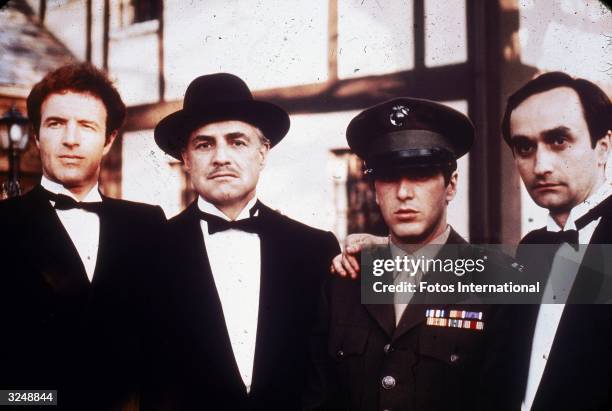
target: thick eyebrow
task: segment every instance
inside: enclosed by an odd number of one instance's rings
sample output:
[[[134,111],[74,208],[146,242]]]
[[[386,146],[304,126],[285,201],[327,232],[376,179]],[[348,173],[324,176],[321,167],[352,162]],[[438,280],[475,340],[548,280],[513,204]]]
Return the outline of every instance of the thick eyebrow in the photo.
[[[527,143],[531,141],[532,139],[527,136],[519,134],[515,135],[512,135],[510,139],[511,145],[514,145],[520,143]]]
[[[240,132],[232,132],[227,134],[226,133],[223,137],[230,140],[234,140],[240,138],[244,138],[250,141],[249,137],[247,134]],[[193,144],[204,141],[214,141],[216,137],[207,135],[201,134],[193,137],[192,141],[191,141]]]
[[[79,123],[84,125],[93,126],[96,128],[100,128],[100,124],[97,123],[99,122],[94,121],[84,120],[80,120]]]
[[[65,118],[57,116],[51,116],[44,119],[43,124],[47,124],[51,122],[55,122],[66,123],[68,120]],[[97,129],[101,127],[99,123],[95,121],[85,120],[79,120],[78,123],[82,125],[92,126]]]
[[[559,126],[551,129],[545,130],[540,134],[545,141],[549,141],[553,140],[558,137],[571,136],[571,129],[565,126]],[[510,139],[512,144],[520,142],[529,142],[535,139],[525,135],[518,134],[516,135],[512,135]]]
[[[55,121],[60,122],[64,122],[68,121],[64,118],[55,116],[51,116],[46,118],[45,118],[43,123],[45,124],[49,122]]]
[[[248,136],[245,134],[241,132],[232,132],[225,135],[225,138],[229,139],[246,138],[248,139]]]
[[[541,133],[545,141],[551,141],[559,137],[564,137],[571,136],[571,130],[567,127],[563,126],[559,126],[549,130],[545,130],[545,131]]]
[[[205,135],[197,135],[193,137],[191,141],[193,143],[197,143],[197,142],[214,140],[214,137]]]

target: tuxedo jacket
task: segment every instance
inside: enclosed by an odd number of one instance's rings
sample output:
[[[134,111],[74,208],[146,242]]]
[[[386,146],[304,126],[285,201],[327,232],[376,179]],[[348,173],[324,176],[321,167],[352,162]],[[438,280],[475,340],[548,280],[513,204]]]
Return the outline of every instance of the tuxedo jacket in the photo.
[[[612,306],[600,304],[567,304],[561,317],[542,378],[533,403],[532,410],[612,410]],[[533,337],[539,306],[522,306],[521,322],[518,331],[514,333],[516,346],[521,347],[522,381],[521,391],[523,395],[526,385]],[[590,244],[612,244],[612,197],[609,197],[596,207],[601,219],[591,239]],[[540,244],[546,242],[545,227],[528,233],[520,244]],[[574,286],[583,286],[593,272],[583,267],[578,272]],[[584,259],[597,259],[598,250],[594,247],[588,247]],[[605,284],[605,279],[596,279],[595,284]],[[606,270],[602,267],[598,271]]]
[[[319,317],[312,341],[312,372],[308,391],[305,397],[305,408],[320,410],[447,410],[504,409],[508,399],[497,396],[498,387],[505,382],[505,369],[490,367],[492,357],[506,354],[507,330],[502,306],[472,303],[467,300],[453,304],[440,304],[414,303],[417,294],[407,306],[396,327],[393,304],[362,304],[360,282],[333,276],[326,284],[320,305]],[[445,310],[444,319],[451,310],[463,310],[482,314],[483,329],[469,329],[435,325],[427,321],[426,314],[427,310]],[[465,258],[464,251],[471,256],[475,249],[470,246],[453,229],[446,243],[462,246],[440,251],[448,258]],[[513,271],[510,258],[506,261],[488,261],[495,270],[506,268],[509,276]]]
[[[77,251],[41,186],[37,186],[24,196],[0,202],[0,242],[1,264],[0,315],[4,328],[0,344],[1,348],[0,385],[3,389],[57,389],[59,409],[118,409],[129,400],[137,387],[139,366],[141,313],[138,292],[150,268],[148,262],[154,238],[158,238],[165,219],[162,209],[157,207],[103,197],[103,210],[100,214],[100,230],[98,254],[93,280],[89,281]]]
[[[309,337],[322,278],[328,275],[331,259],[341,251],[333,234],[315,229],[292,220],[259,203],[261,258],[260,294],[253,376],[250,393],[247,394],[234,357],[220,301],[212,274],[200,224],[199,212],[196,201],[180,214],[169,221],[166,234],[167,244],[164,257],[167,266],[162,271],[158,289],[161,293],[151,300],[167,302],[164,310],[156,309],[160,319],[157,327],[163,336],[150,341],[163,341],[163,346],[152,349],[154,359],[159,365],[151,373],[156,379],[145,407],[177,410],[212,409],[242,410],[246,409],[269,410],[299,410],[301,394],[305,384]],[[242,251],[239,243],[227,251],[227,259]]]

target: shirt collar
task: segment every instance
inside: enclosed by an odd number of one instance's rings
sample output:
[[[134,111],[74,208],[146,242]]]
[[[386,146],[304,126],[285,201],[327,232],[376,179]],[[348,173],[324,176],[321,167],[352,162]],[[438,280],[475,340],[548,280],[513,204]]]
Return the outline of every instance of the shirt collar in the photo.
[[[99,191],[99,186],[97,182],[82,200],[78,200],[72,192],[66,188],[61,184],[53,181],[49,179],[43,175],[40,183],[42,187],[46,189],[46,190],[55,194],[60,194],[68,196],[72,198],[76,201],[89,202],[101,202],[102,198]]]
[[[428,243],[423,245],[423,247],[411,254],[418,257],[423,256],[427,258],[434,258],[440,249],[440,247],[424,247],[430,245],[442,245],[446,244],[450,235],[451,228],[450,225],[447,225],[446,229],[439,235],[433,239]],[[408,255],[412,255],[403,250],[399,245],[397,245],[391,240],[389,241],[391,253],[393,257]]]
[[[612,182],[606,180],[602,186],[594,193],[581,203],[572,208],[569,215],[564,228],[559,226],[549,213],[547,219],[547,226],[546,224],[547,231],[556,232],[564,230],[569,230],[576,229],[575,222],[580,218],[611,195],[612,195]]]
[[[197,205],[200,211],[208,213],[219,217],[227,221],[231,221],[231,219],[227,216],[213,204],[205,200],[200,196],[198,196]],[[236,219],[237,220],[245,219],[250,217],[250,209],[254,206],[257,201],[257,197],[254,196],[246,205],[240,213]]]

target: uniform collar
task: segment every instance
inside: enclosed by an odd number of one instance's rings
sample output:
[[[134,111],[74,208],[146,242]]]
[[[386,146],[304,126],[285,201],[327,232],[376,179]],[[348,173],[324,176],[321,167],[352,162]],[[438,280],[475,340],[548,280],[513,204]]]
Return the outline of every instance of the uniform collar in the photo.
[[[439,235],[426,244],[423,244],[423,247],[416,251],[412,255],[415,256],[423,256],[427,258],[434,258],[440,249],[440,247],[424,247],[430,245],[442,245],[446,244],[450,235],[451,231],[450,225],[447,225],[446,229]],[[389,244],[391,253],[393,257],[409,255],[407,252],[398,245],[396,245],[390,238]],[[428,255],[433,254],[435,255]]]
[[[43,188],[52,193],[56,194],[60,194],[68,196],[72,198],[76,201],[89,202],[101,202],[102,198],[99,191],[99,186],[97,182],[82,200],[77,199],[72,192],[62,185],[49,179],[43,175],[40,183]]]
[[[200,196],[198,196],[197,205],[200,211],[208,213],[214,215],[228,221],[232,220],[227,216],[213,204],[205,200]],[[253,197],[245,206],[235,220],[245,219],[250,217],[250,211],[255,205],[257,201],[257,197]],[[255,215],[258,215],[258,211],[256,211]]]
[[[547,231],[554,232],[558,232],[564,230],[575,230],[576,228],[575,222],[580,218],[607,198],[612,194],[612,182],[606,180],[598,190],[581,203],[577,205],[571,210],[565,225],[563,228],[559,226],[549,213],[547,219],[547,226],[546,224]]]

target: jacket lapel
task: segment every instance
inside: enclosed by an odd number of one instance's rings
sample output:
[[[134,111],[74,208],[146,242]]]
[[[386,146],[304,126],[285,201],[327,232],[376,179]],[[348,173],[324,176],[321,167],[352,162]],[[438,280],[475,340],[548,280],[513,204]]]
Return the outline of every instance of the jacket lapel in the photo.
[[[33,263],[38,267],[41,274],[49,285],[56,290],[69,293],[88,288],[90,284],[87,278],[83,264],[71,239],[52,206],[45,197],[41,185],[33,189],[28,198],[24,200],[29,202],[32,209],[29,216],[27,229],[26,241],[36,240],[37,246],[29,245],[33,255]],[[23,245],[28,248],[28,243]]]
[[[383,331],[390,337],[393,335],[395,328],[395,313],[393,304],[364,304],[364,307],[369,314],[376,322]],[[391,259],[391,255],[389,246],[385,246],[383,247],[378,247],[368,251],[375,253],[373,258],[380,259]],[[393,275],[392,273],[385,272],[384,276],[389,277]],[[386,283],[392,283],[392,279],[387,277]]]
[[[393,335],[395,327],[395,317],[394,306],[391,304],[365,304],[364,306],[370,315],[387,335],[389,338]]]
[[[612,195],[611,195],[591,211],[602,216],[600,222],[596,228],[591,239],[590,244],[608,244],[612,243]]]
[[[174,363],[169,369],[177,368],[180,382],[182,378],[204,392],[211,388],[209,381],[214,380],[216,385],[224,386],[224,391],[239,395],[245,391],[233,352],[220,299],[212,273],[201,227],[197,202],[195,201],[181,213],[169,221],[167,228],[168,240],[166,246],[168,250],[161,272],[163,278],[160,284],[160,292],[164,295],[163,299],[168,303],[168,331],[172,336],[168,339],[174,343],[169,349],[175,356],[169,360]]]
[[[246,392],[232,348],[221,302],[213,276],[200,223],[199,212],[196,200],[186,210],[177,231],[182,239],[180,247],[185,254],[183,255],[185,266],[190,267],[187,271],[188,276],[185,287],[190,296],[189,301],[189,307],[193,307],[192,312],[196,313],[195,323],[201,326],[196,325],[194,331],[197,335],[195,340],[203,346],[198,348],[208,351],[207,356],[214,356],[211,360],[219,364],[218,369],[225,371],[227,377],[220,380],[222,381],[228,378],[242,387],[241,392]]]
[[[103,205],[102,211],[99,214],[100,225],[98,246],[96,264],[92,280],[92,284],[99,282],[103,272],[107,266],[112,266],[110,259],[119,254],[116,249],[119,244],[115,239],[130,235],[130,233],[122,233],[123,226],[122,222],[122,218],[113,201],[101,194]]]
[[[289,239],[283,237],[277,214],[266,206],[258,202],[260,225],[259,237],[261,254],[259,302],[256,344],[251,391],[251,395],[257,395],[258,387],[269,385],[268,381],[275,376],[270,373],[276,365],[275,344],[280,344],[278,330],[283,329],[283,317],[285,313],[289,288],[284,284],[291,279],[286,275],[291,274],[290,266],[291,262]]]
[[[581,340],[585,338],[590,339],[589,334],[598,335],[604,322],[596,319],[604,310],[605,305],[575,305],[567,304],[564,309],[557,327],[555,337],[551,346],[547,362],[535,395],[532,409],[541,408],[542,404],[553,402],[557,393],[551,390],[549,386],[557,376],[567,372],[566,367],[573,362],[566,359],[569,346],[583,346]],[[612,242],[612,195],[590,211],[601,215],[601,219],[594,232],[589,244],[608,244]],[[580,266],[573,289],[580,287],[590,287],[592,292],[590,296],[595,297],[595,292],[601,288],[603,279],[599,277],[593,278],[593,274],[602,275],[597,270],[593,272],[584,266]],[[582,261],[596,260],[592,262],[596,266],[603,263],[603,258],[600,254],[604,249],[589,246]],[[538,308],[533,310],[533,317],[529,328],[532,344],[539,306],[535,306]],[[527,350],[526,355],[527,362],[531,350]],[[573,290],[569,297],[570,301],[574,292]]]
[[[410,303],[406,308],[403,313],[399,323],[393,334],[393,342],[401,337],[406,333],[422,323],[425,319],[425,306],[421,304],[414,304]]]

